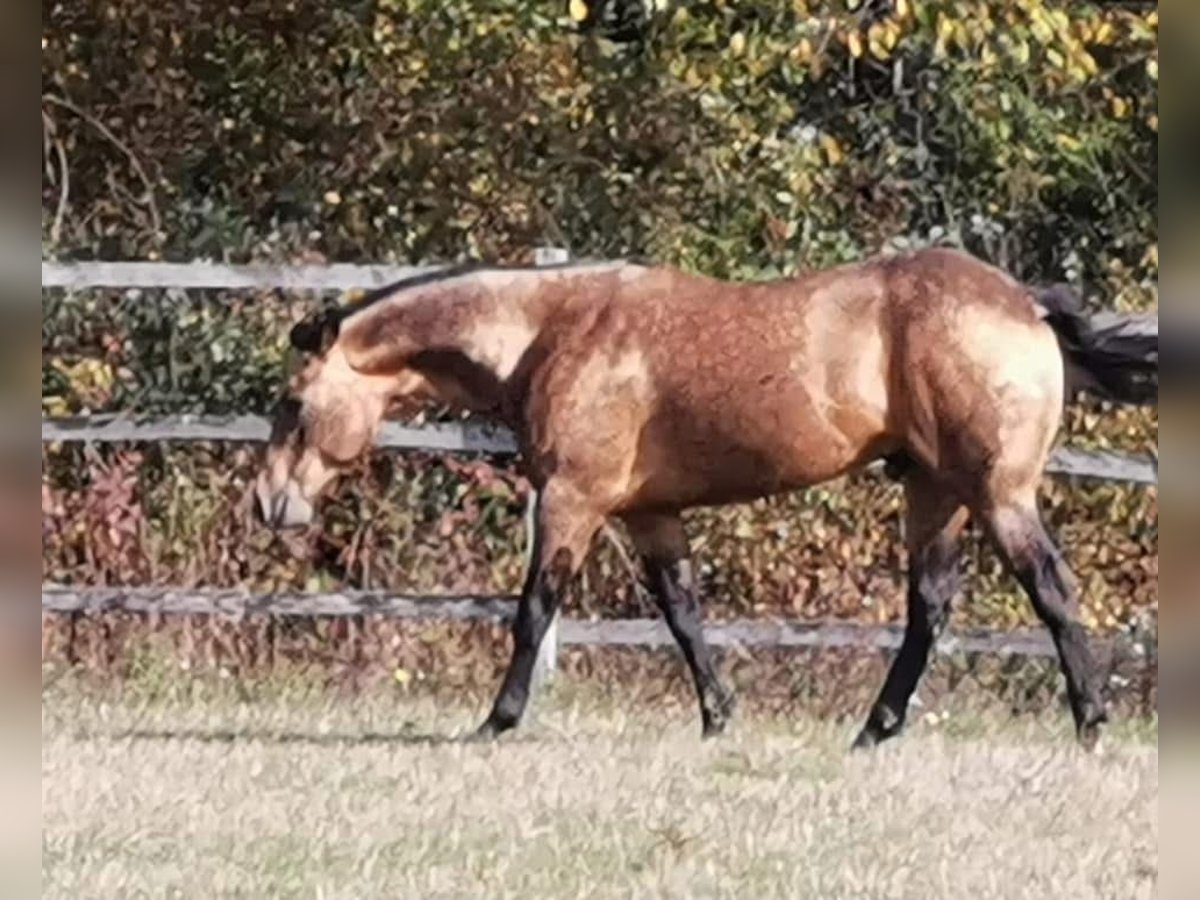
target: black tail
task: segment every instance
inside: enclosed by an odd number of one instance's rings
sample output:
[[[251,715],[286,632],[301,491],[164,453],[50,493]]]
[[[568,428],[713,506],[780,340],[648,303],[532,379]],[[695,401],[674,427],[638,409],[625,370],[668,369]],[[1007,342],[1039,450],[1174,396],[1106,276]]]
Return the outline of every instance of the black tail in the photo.
[[[1158,329],[1148,330],[1132,320],[1116,320],[1111,324],[1097,325],[1083,312],[1076,292],[1066,284],[1048,287],[1031,289],[1035,300],[1046,310],[1045,321],[1055,330],[1066,364],[1068,397],[1082,390],[1113,401],[1138,404],[1156,403],[1158,391]]]

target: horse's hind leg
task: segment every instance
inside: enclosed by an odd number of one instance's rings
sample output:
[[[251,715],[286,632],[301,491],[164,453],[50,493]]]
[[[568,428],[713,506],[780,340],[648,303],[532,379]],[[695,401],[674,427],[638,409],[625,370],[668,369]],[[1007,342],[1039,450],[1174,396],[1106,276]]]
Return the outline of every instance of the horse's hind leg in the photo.
[[[719,680],[709,647],[703,637],[699,605],[687,541],[679,517],[674,515],[635,515],[624,519],[641,558],[646,586],[652,594],[683,654],[693,678],[701,709],[704,737],[713,736],[723,731],[733,708],[733,698]]]
[[[854,743],[855,748],[869,747],[899,733],[903,727],[910,699],[926,666],[930,650],[946,623],[950,606],[959,584],[959,537],[967,519],[967,511],[958,498],[919,469],[911,469],[906,476],[906,540],[909,556],[906,630],[901,647],[891,666],[883,687]]]
[[[1080,743],[1089,749],[1095,745],[1099,736],[1099,726],[1108,719],[1099,688],[1098,671],[1088,644],[1087,634],[1077,615],[1077,604],[1070,570],[1043,527],[1032,490],[1026,496],[993,506],[981,516],[1006,563],[1030,598],[1039,617],[1049,630],[1056,646]]]

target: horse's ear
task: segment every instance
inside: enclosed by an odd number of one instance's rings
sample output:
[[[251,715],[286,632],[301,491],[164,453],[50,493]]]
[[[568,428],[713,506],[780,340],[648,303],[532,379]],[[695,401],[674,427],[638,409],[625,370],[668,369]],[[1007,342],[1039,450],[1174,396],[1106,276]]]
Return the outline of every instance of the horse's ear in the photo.
[[[332,345],[338,336],[340,319],[333,310],[325,310],[317,314],[307,317],[292,328],[289,336],[291,345],[297,350],[322,356]]]

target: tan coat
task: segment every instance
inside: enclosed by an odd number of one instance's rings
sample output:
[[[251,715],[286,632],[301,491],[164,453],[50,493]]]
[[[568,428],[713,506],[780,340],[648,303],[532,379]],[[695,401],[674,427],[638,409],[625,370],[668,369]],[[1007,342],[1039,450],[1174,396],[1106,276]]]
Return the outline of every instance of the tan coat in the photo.
[[[389,378],[404,368],[418,372],[435,395],[498,414],[519,436],[531,477],[540,484],[554,474],[576,483],[605,514],[739,501],[828,480],[884,455],[905,452],[970,496],[989,478],[1002,477],[1026,485],[1039,476],[1057,426],[1062,402],[1062,361],[1055,337],[1027,289],[1000,271],[958,251],[929,250],[846,266],[783,282],[730,284],[662,267],[611,265],[545,270],[489,271],[441,281],[367,305],[342,321],[338,343],[351,369]]]

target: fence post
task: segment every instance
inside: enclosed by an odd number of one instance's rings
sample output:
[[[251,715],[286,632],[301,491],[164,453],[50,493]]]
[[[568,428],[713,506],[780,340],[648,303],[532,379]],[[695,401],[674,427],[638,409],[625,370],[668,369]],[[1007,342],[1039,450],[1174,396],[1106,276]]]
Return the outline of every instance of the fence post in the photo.
[[[566,248],[552,247],[539,247],[534,249],[534,262],[536,266],[546,266],[567,263],[570,258],[569,252]]]
[[[534,684],[536,688],[552,680],[556,671],[559,645],[559,627],[560,611],[556,610],[541,645],[534,671]],[[537,511],[537,493],[531,489],[526,510],[526,574],[533,563],[532,554]],[[569,261],[569,253],[566,249],[553,247],[540,247],[535,249],[534,256],[535,266],[545,266],[559,264]]]

